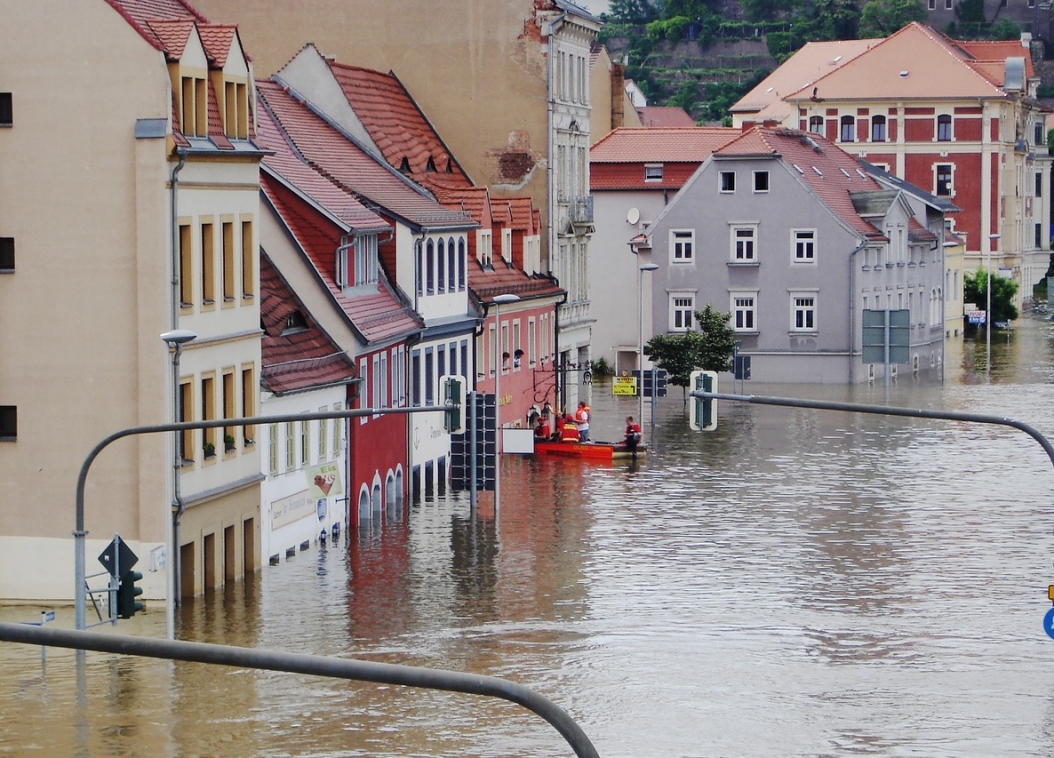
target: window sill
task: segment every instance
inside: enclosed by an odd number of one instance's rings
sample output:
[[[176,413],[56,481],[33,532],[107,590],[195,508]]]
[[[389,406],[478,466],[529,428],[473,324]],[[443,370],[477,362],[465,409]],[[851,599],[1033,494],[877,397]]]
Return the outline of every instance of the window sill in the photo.
[[[254,300],[254,295],[250,293],[248,294],[243,294],[241,299],[250,301]]]
[[[669,264],[673,266],[682,265],[694,265],[695,262],[694,259],[671,259]]]
[[[793,330],[789,332],[789,336],[811,336],[815,337],[818,336],[818,330]]]
[[[748,329],[742,330],[736,329],[733,333],[737,335],[752,336],[760,336],[760,331],[756,329]]]
[[[0,275],[9,274],[13,274],[15,273],[15,269],[11,268],[13,269],[0,269]]]
[[[896,267],[900,268],[905,266],[905,263],[901,261],[896,263]]]
[[[730,261],[727,265],[731,267],[759,267],[760,263],[757,261]]]

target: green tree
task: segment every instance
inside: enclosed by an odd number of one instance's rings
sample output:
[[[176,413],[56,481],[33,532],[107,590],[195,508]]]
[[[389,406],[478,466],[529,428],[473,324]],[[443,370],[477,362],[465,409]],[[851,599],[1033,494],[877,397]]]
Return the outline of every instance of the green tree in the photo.
[[[955,7],[954,13],[958,21],[965,23],[982,23],[985,21],[984,10],[984,0],[961,0]]]
[[[700,331],[692,329],[682,333],[654,336],[643,348],[644,354],[649,356],[658,368],[667,371],[669,383],[682,387],[685,401],[692,371],[699,369],[721,372],[728,371],[735,348],[735,336],[730,324],[731,314],[717,312],[709,303],[703,311],[697,311],[693,314]]]
[[[647,0],[611,0],[608,15],[611,20],[617,23],[632,24],[643,24],[655,20],[657,9]]]
[[[858,38],[858,27],[860,19],[860,11],[855,0],[802,0],[798,16],[791,25],[791,50],[796,50],[809,41],[828,41]]]
[[[991,280],[992,285],[991,296],[992,312],[991,317],[991,323],[1001,323],[1017,319],[1019,315],[1018,309],[1013,305],[1013,299],[1018,289],[1018,285],[1010,279],[998,276],[993,273]],[[987,304],[987,291],[988,275],[985,269],[979,268],[974,275],[964,274],[964,301],[973,303],[982,310]]]
[[[859,33],[862,38],[875,38],[889,36],[912,21],[926,21],[926,11],[919,0],[871,0],[864,5],[860,16],[859,27]]]

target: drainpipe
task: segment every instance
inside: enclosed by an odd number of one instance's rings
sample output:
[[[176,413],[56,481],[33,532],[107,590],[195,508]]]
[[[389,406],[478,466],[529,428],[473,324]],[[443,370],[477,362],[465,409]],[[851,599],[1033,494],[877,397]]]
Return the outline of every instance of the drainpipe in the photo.
[[[179,607],[179,589],[181,585],[181,569],[179,552],[181,517],[185,509],[185,503],[181,494],[181,480],[182,458],[178,444],[173,437],[173,469],[172,538],[170,548],[173,554],[168,556],[169,572],[169,585],[168,590],[172,607]],[[172,251],[172,283],[171,326],[172,330],[179,329],[180,288],[179,268],[180,260],[180,246],[178,216],[178,175],[186,164],[186,150],[177,148],[178,161],[171,174],[170,216]],[[179,408],[179,381],[177,363],[173,367],[173,409]],[[181,346],[176,346],[176,360],[178,361]],[[173,418],[174,423],[179,422],[180,418]]]
[[[849,318],[848,351],[849,364],[848,369],[849,385],[852,386],[854,381],[855,311],[855,272],[854,259],[855,255],[866,248],[866,240],[860,243],[848,256],[850,270],[849,283]]]

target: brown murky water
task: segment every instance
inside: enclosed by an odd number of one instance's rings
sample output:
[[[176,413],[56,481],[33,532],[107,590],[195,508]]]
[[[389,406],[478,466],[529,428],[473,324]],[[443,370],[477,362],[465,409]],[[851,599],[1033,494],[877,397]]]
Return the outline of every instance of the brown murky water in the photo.
[[[603,756],[1054,756],[1054,643],[1040,627],[1054,575],[1054,468],[1041,448],[1023,433],[1000,428],[722,403],[718,431],[704,435],[689,432],[676,389],[658,408],[652,455],[643,465],[586,466],[570,461],[507,459],[499,513],[484,499],[474,519],[465,496],[450,494],[408,506],[346,540],[308,551],[254,579],[185,606],[177,628],[180,638],[480,672],[525,683],[561,705],[580,723]],[[78,691],[71,653],[0,643],[0,756],[567,756],[571,750],[549,725],[514,705],[473,697],[313,678],[89,654],[84,691]],[[984,377],[984,344],[966,344],[942,387],[920,386],[905,376],[892,389],[750,386],[745,392],[993,413],[1027,421],[1054,438],[1054,326],[1034,319],[993,340],[993,376]],[[614,437],[636,401],[615,400],[599,385],[594,388],[594,437]],[[163,637],[163,610],[152,608],[116,631]],[[4,608],[3,620],[35,620],[38,608]],[[59,609],[59,622],[72,627],[72,612]]]

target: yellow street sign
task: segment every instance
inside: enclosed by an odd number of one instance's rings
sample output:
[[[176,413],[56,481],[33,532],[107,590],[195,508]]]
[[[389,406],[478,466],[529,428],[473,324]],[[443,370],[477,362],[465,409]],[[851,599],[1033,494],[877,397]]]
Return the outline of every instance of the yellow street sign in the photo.
[[[637,392],[637,382],[636,377],[614,377],[612,384],[612,394],[615,396],[636,396]]]

